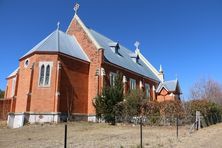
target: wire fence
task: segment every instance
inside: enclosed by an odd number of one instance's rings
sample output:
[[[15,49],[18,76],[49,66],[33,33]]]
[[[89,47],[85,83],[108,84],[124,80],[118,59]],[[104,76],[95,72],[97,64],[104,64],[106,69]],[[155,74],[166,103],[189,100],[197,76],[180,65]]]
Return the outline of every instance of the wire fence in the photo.
[[[178,124],[179,126],[186,125],[192,125],[196,120],[196,115],[187,115],[185,116],[180,117],[176,116],[144,116],[142,117],[142,121],[143,125],[160,126],[172,126],[176,125],[178,119]],[[200,126],[203,127],[209,126],[213,124],[220,123],[222,120],[222,115],[220,114],[209,114],[209,115],[202,116],[204,115],[200,115]],[[119,116],[117,117],[116,118],[116,122],[119,123],[138,124],[140,123],[141,116],[131,116],[125,117]]]
[[[140,143],[138,146],[142,148],[144,144],[143,141],[144,137],[143,128],[145,126],[173,126],[176,128],[172,128],[175,130],[175,137],[179,138],[180,132],[180,126],[187,126],[188,124],[189,129],[187,129],[187,132],[191,133],[190,134],[194,131],[207,126],[221,122],[222,116],[217,114],[210,114],[206,116],[200,115],[200,113],[197,117],[197,115],[189,115],[181,117],[177,116],[138,116],[124,117],[118,116],[120,117],[116,117],[116,123],[122,123],[139,125],[140,129],[139,127],[138,132],[141,133],[137,136],[140,137]],[[67,147],[67,125],[65,125],[64,132],[64,147]],[[99,120],[104,122],[106,122],[103,120]]]

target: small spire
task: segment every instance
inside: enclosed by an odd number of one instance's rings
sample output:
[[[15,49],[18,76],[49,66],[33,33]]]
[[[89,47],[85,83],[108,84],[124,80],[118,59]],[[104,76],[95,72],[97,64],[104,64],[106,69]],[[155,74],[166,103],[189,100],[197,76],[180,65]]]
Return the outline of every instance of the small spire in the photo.
[[[134,44],[134,46],[137,48],[135,49],[139,49],[139,46],[140,44],[137,40]]]
[[[138,55],[140,53],[139,46],[140,44],[137,40],[134,44],[135,48],[136,46],[135,53]]]
[[[159,77],[162,83],[164,82],[164,74],[163,69],[161,64],[160,66],[159,73]]]
[[[162,73],[163,73],[163,69],[161,64],[160,67],[159,72]]]
[[[60,26],[60,22],[58,20],[57,25],[57,30],[59,30]]]
[[[175,78],[176,76],[176,80],[178,80],[178,74],[176,72]]]
[[[75,14],[77,14],[78,10],[80,6],[77,2],[74,7]]]

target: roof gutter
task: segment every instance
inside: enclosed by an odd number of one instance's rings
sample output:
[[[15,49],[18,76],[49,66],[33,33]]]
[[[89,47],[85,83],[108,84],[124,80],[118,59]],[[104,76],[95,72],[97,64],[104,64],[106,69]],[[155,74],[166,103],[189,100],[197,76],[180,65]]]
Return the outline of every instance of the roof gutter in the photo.
[[[146,76],[140,74],[132,71],[123,67],[117,65],[110,62],[103,61],[103,63],[111,65],[118,68],[123,69],[126,71],[136,75],[138,75],[144,78],[148,79],[157,83],[158,84],[161,82],[154,79],[152,79]]]

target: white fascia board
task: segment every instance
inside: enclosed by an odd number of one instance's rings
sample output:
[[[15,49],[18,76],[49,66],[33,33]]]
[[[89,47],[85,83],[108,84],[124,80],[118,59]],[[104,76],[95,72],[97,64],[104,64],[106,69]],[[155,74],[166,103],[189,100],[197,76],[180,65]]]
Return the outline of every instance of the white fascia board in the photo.
[[[92,35],[89,31],[87,27],[86,27],[82,21],[78,16],[76,13],[73,18],[71,22],[73,21],[75,19],[76,19],[86,33],[96,47],[97,49],[98,50],[102,48]],[[71,23],[70,24],[67,30],[68,31],[71,25]]]
[[[139,51],[138,54],[140,58],[146,65],[147,66],[151,69],[151,71],[159,78],[160,82],[161,80],[159,73],[153,65],[152,67],[152,65]]]
[[[161,92],[163,88],[167,90],[165,91],[171,92],[163,85],[157,90],[155,91],[158,93],[160,93]]]

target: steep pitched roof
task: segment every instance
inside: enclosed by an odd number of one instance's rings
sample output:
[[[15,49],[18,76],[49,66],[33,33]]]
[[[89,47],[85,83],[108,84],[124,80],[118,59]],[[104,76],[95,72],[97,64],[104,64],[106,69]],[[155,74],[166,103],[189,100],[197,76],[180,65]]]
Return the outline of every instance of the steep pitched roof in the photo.
[[[104,54],[105,58],[106,61],[122,67],[150,78],[157,81],[161,81],[160,80],[156,74],[141,60],[138,61],[138,63],[135,63],[132,58],[136,58],[135,53],[129,50],[120,44],[119,43],[119,48],[118,52],[119,54],[114,53],[111,48],[110,45],[111,43],[115,43],[115,42],[108,38],[93,30],[89,28],[88,29],[89,31],[94,38],[98,43],[104,50]]]
[[[161,88],[165,88],[167,91],[171,92],[175,92],[178,87],[179,89],[179,93],[181,93],[179,84],[178,80],[170,80],[172,81],[167,81],[161,82],[156,90],[157,94],[158,93],[163,89]]]
[[[35,46],[28,52],[22,57],[22,58],[34,52],[40,51],[55,52],[63,53],[70,56],[86,61],[90,61],[89,59],[79,44],[74,36],[71,36],[57,29],[48,36],[43,40]]]
[[[86,26],[78,16],[79,15],[75,14],[71,22],[75,20],[79,23],[88,36],[91,40],[94,45],[96,46],[97,50],[102,48],[103,49],[104,49],[105,60],[109,62],[127,69],[142,75],[146,77],[148,77],[159,82],[160,82],[159,72],[156,70],[140,52],[139,53],[135,53],[129,50],[121,45],[118,44],[120,49],[118,49],[118,54],[114,54],[113,50],[110,48],[113,48],[109,45],[112,45],[117,44],[117,43],[95,31],[87,27]],[[139,56],[140,60],[139,59],[139,64],[134,62],[135,59],[132,59],[136,57],[135,54]],[[71,26],[71,23],[70,24],[67,30],[68,31]]]

